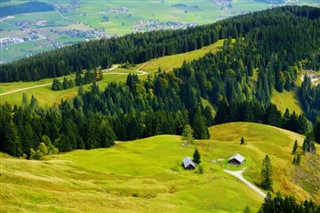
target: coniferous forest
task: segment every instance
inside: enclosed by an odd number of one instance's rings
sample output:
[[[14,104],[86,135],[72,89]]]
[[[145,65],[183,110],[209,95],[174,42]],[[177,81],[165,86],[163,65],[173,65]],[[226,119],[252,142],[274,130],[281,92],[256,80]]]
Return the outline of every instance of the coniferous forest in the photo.
[[[310,130],[307,119],[314,121],[314,131],[315,139],[320,141],[318,126],[320,121],[317,117],[319,113],[319,86],[315,87],[311,86],[310,79],[305,79],[299,92],[302,105],[306,115],[298,115],[287,110],[283,115],[270,101],[273,88],[280,92],[293,89],[299,70],[304,69],[320,70],[320,8],[290,6],[278,8],[231,18],[209,25],[177,31],[161,31],[133,34],[118,38],[87,42],[30,57],[0,67],[0,82],[33,81],[48,77],[54,78],[75,72],[79,74],[84,69],[93,69],[99,66],[106,68],[116,63],[140,63],[157,57],[190,51],[213,43],[220,39],[225,39],[222,50],[215,54],[209,53],[202,58],[183,65],[172,72],[167,73],[160,71],[154,75],[149,75],[147,80],[141,81],[137,75],[128,75],[126,83],[111,83],[105,88],[100,88],[98,83],[93,82],[90,92],[84,92],[81,86],[75,99],[62,101],[60,105],[48,108],[39,107],[35,97],[24,97],[21,106],[11,106],[7,104],[0,105],[0,150],[14,156],[31,156],[32,150],[39,149],[40,143],[45,142],[63,152],[79,149],[88,149],[113,146],[114,140],[131,140],[161,134],[180,134],[186,124],[191,124],[196,139],[204,139],[209,137],[207,126],[233,121],[247,121],[263,123],[288,129],[306,135]],[[218,109],[214,118],[211,108],[202,104],[202,99],[206,99]],[[249,81],[256,72],[258,76],[257,82]]]

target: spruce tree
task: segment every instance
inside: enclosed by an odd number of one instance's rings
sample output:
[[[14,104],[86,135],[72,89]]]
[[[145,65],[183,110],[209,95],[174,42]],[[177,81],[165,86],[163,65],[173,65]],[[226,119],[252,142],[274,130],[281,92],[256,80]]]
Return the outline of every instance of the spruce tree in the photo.
[[[306,152],[310,152],[308,153],[314,154],[316,152],[316,148],[314,143],[313,140],[312,136],[314,136],[310,133],[309,132],[306,136],[305,140],[304,138],[303,147],[303,151],[304,153]]]
[[[201,157],[199,152],[196,148],[193,154],[193,162],[197,164],[200,164],[201,162]]]
[[[301,160],[301,156],[302,155],[298,154],[296,160],[296,165],[300,165]]]
[[[22,155],[22,146],[18,133],[17,129],[13,121],[9,121],[9,125],[6,128],[4,142],[4,151],[9,154],[13,156],[18,157]]]
[[[189,124],[187,126],[186,124],[182,132],[182,136],[181,138],[184,143],[185,141],[188,146],[190,144],[193,143],[194,139],[193,133],[194,134],[193,130]]]
[[[199,105],[196,109],[192,119],[192,125],[191,123],[193,130],[194,128],[194,137],[197,139],[208,139],[209,137],[209,133],[208,128],[207,128],[205,119],[202,114],[202,111],[200,106]]]
[[[320,115],[319,115],[316,120],[313,127],[314,139],[316,142],[320,144]]]
[[[248,205],[247,205],[243,211],[243,213],[251,213],[251,210]]]
[[[244,145],[244,138],[242,137],[240,141],[241,146],[243,143]]]
[[[269,156],[267,154],[264,159],[262,164],[261,175],[261,186],[263,189],[270,190],[272,189],[272,167]]]
[[[298,143],[296,139],[293,147],[292,154],[296,154],[296,152],[298,148]]]

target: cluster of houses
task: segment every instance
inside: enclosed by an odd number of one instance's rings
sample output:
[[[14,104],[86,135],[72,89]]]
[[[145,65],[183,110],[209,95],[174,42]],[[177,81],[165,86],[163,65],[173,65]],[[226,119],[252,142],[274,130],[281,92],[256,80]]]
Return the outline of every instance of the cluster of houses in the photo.
[[[79,7],[80,9],[80,1],[70,1],[70,3],[69,4],[63,3],[54,3],[55,10],[63,14],[72,12],[78,9]]]
[[[71,29],[69,30],[62,30],[50,29],[50,32],[57,33],[55,34],[63,35],[65,34],[71,37],[86,38],[105,38],[106,36],[104,33],[104,28],[94,28],[96,29],[84,30]]]
[[[164,29],[184,29],[194,27],[198,25],[197,23],[188,23],[169,21],[165,22],[161,22],[155,19],[149,19],[147,20],[140,20],[132,29],[136,31],[150,31]]]
[[[232,156],[228,159],[228,164],[230,165],[239,166],[244,163],[246,162],[245,157],[244,157],[238,153]],[[190,157],[185,157],[182,162],[182,166],[183,166],[185,170],[194,170],[196,167],[196,165]]]

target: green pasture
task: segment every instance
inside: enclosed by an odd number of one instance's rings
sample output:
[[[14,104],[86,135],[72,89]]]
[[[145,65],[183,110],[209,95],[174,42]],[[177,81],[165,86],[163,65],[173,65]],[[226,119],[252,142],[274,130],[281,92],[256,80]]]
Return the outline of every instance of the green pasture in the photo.
[[[141,67],[141,70],[148,72],[154,72],[158,71],[159,66],[160,67],[162,71],[172,71],[174,67],[175,68],[181,67],[184,61],[189,62],[198,59],[202,57],[206,54],[210,52],[214,54],[222,48],[224,40],[220,40],[215,43],[197,50],[196,50],[189,52],[174,55],[166,56],[150,60],[150,61],[144,64],[139,64],[135,67]]]
[[[285,90],[281,93],[275,90],[273,90],[271,100],[272,103],[276,105],[279,110],[283,113],[285,112],[287,108],[288,108],[291,113],[292,113],[294,110],[296,114],[300,115],[303,111],[298,99],[298,94],[297,90],[294,90],[289,92]]]
[[[54,79],[44,79],[34,82],[22,82],[4,83],[0,83],[0,99],[0,104],[7,102],[12,105],[17,104],[21,104],[23,94],[26,94],[29,98],[33,95],[38,101],[40,105],[45,106],[51,106],[55,104],[59,104],[63,98],[64,101],[69,98],[73,98],[77,94],[79,87],[75,87],[70,89],[65,90],[55,91],[51,90],[51,84]],[[141,73],[134,70],[128,70],[120,68],[115,69],[110,72],[104,72],[104,79],[96,83],[100,86],[101,92],[106,87],[108,83],[115,82],[125,82],[128,74],[130,73],[135,74],[139,74]],[[20,89],[28,89],[10,94],[5,95],[1,95],[3,93],[14,91]],[[73,75],[64,76],[68,79],[74,79],[76,75],[72,74]],[[90,84],[82,86],[85,90],[89,90],[91,85]],[[142,75],[138,78],[143,79],[145,75]],[[64,77],[56,78],[62,81]],[[35,86],[41,86],[36,88],[29,88]]]
[[[4,154],[0,155],[1,170],[0,181],[2,202],[1,207],[3,211],[8,212],[22,211],[27,212],[104,212],[228,212],[241,212],[247,204],[255,213],[263,201],[262,197],[239,180],[223,171],[227,167],[224,162],[233,154],[239,153],[247,157],[247,163],[240,167],[227,169],[235,170],[247,167],[244,176],[252,183],[258,182],[262,160],[267,153],[270,157],[274,170],[274,186],[275,192],[279,190],[285,194],[298,194],[299,199],[311,198],[310,194],[294,182],[291,150],[295,139],[302,143],[303,137],[295,133],[264,125],[238,122],[215,126],[210,128],[211,140],[198,140],[191,146],[182,146],[181,136],[164,135],[126,142],[117,142],[114,147],[105,149],[80,150],[48,157],[42,161],[37,161],[11,158]],[[200,152],[203,170],[203,174],[199,173],[199,169],[191,171],[185,171],[181,166],[182,159],[186,156],[191,156],[196,146]],[[240,139],[243,135],[246,144],[240,146]],[[302,168],[307,158],[302,156]],[[314,171],[314,175],[318,175],[320,171]]]

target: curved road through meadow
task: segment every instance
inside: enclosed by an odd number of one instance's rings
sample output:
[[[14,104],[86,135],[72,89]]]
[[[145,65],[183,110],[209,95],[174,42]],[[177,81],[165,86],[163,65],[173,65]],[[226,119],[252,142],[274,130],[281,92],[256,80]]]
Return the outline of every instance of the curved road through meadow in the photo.
[[[237,171],[223,170],[227,173],[230,174],[239,179],[243,182],[249,187],[265,198],[267,196],[264,192],[254,185],[245,179],[242,175],[242,174],[245,170],[246,168],[243,169],[239,171]]]

